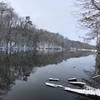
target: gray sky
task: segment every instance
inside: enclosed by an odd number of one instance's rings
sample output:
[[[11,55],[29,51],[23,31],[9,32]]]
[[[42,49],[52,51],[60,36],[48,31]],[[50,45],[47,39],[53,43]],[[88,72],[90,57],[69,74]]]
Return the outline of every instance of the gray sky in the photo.
[[[74,3],[75,3],[76,0],[7,0],[15,10],[20,16],[29,16],[27,15],[31,16],[31,18],[33,22],[38,28],[42,28],[52,32],[57,32],[70,39],[75,40],[80,40],[79,36],[83,36],[84,34],[84,32],[79,29],[78,25],[79,23],[77,22],[78,18],[76,18],[75,14],[74,16],[74,12],[75,12],[77,8]]]

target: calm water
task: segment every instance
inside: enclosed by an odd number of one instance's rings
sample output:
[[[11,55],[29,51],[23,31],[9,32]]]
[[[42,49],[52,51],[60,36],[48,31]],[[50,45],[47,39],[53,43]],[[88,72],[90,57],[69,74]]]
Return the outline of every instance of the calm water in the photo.
[[[61,89],[48,87],[44,84],[47,80],[48,82],[48,78],[53,77],[59,78],[61,81],[56,83],[62,84],[66,86],[70,86],[72,85],[68,84],[67,79],[71,77],[75,77],[79,79],[80,81],[84,81],[91,85],[94,85],[91,77],[96,74],[97,74],[99,69],[97,68],[96,67],[97,63],[96,62],[96,56],[91,54],[81,53],[58,53],[56,54],[49,54],[39,55],[23,54],[3,55],[3,53],[0,57],[0,91],[1,91],[0,95],[0,100],[91,100],[91,99],[78,95],[65,91]],[[1,92],[3,91],[4,93]]]

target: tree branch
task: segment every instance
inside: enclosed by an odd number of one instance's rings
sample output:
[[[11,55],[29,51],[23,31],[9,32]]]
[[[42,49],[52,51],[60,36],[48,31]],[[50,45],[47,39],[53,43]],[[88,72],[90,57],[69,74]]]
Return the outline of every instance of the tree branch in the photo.
[[[96,7],[96,9],[100,10],[100,6],[97,5],[95,0],[91,0],[92,4],[92,5]]]

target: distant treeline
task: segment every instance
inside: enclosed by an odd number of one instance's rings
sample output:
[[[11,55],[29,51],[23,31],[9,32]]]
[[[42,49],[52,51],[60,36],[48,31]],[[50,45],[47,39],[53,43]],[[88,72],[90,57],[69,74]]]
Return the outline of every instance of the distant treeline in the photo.
[[[62,51],[63,50],[70,49],[70,47],[71,47],[91,48],[95,48],[87,44],[82,44],[84,43],[72,41],[67,38],[65,38],[61,35],[59,33],[55,33],[49,32],[45,30],[36,28],[36,27],[32,22],[30,16],[23,17],[19,17],[18,15],[10,5],[4,2],[0,2],[0,50],[6,51],[7,53],[13,51],[11,50],[20,51],[34,50],[47,49],[54,49]]]

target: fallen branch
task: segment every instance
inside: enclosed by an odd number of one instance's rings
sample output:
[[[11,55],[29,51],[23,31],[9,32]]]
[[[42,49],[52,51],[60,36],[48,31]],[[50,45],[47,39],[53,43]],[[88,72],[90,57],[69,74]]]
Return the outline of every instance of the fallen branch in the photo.
[[[100,78],[100,75],[95,75],[97,76],[92,77],[93,79]]]

